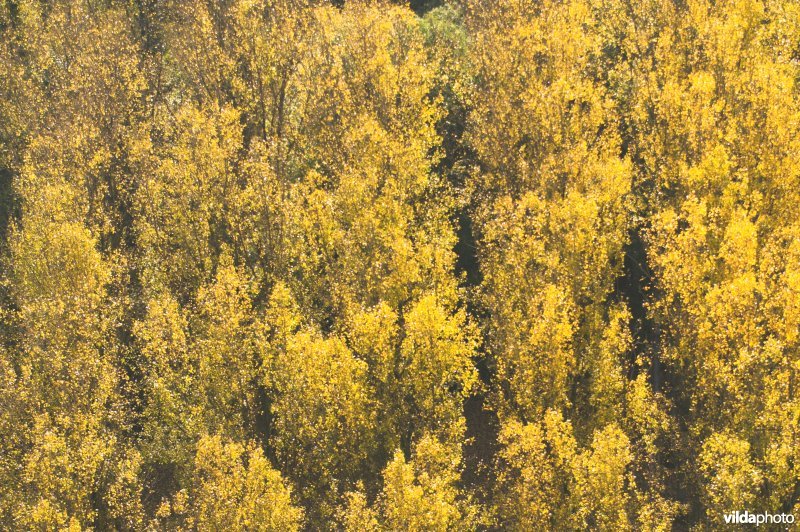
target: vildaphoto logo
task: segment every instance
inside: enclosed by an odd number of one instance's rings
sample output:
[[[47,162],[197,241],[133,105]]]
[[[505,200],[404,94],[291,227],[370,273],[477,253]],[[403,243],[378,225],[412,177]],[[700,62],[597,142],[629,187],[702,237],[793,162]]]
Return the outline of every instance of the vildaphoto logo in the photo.
[[[754,524],[757,526],[764,524],[792,524],[796,521],[794,515],[790,513],[771,514],[766,512],[762,513],[755,513],[735,511],[724,515],[725,524]]]

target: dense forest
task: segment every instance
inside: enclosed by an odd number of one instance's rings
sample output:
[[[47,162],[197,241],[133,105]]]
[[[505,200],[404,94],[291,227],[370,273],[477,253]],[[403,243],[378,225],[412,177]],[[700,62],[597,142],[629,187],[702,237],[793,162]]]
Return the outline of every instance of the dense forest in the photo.
[[[711,530],[723,527],[723,515],[736,510],[800,513],[800,2],[796,0],[464,0],[415,2],[279,0],[0,0],[0,528],[11,530],[343,530],[347,531],[546,530]]]

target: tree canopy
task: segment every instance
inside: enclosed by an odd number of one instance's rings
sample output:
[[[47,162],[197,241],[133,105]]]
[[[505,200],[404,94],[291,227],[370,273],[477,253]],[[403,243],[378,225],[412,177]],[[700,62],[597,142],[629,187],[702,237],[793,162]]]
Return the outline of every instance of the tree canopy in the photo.
[[[47,530],[626,530],[719,529],[730,511],[800,513],[800,5],[797,0],[453,0],[401,2],[374,0],[0,0],[0,528]]]

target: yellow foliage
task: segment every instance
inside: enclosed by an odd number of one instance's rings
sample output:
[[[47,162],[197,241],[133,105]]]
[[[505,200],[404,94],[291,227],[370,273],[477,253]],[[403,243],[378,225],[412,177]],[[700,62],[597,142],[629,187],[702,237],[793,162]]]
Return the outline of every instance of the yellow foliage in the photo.
[[[0,0],[0,529],[102,530],[439,530],[714,529],[727,511],[798,511],[800,412],[800,6],[796,0],[507,0],[375,1],[269,0],[184,1]]]

